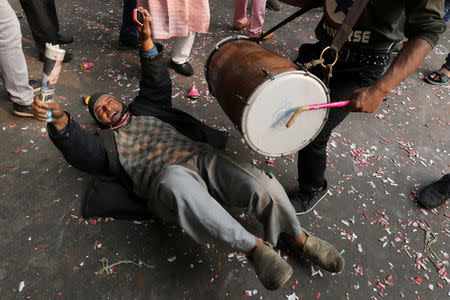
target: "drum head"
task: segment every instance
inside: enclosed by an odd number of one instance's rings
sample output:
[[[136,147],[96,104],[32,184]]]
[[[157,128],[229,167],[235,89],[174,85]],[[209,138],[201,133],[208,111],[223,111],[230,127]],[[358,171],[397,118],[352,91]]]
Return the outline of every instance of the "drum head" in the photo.
[[[285,127],[288,121],[298,107],[314,104],[320,104],[329,102],[329,96],[326,86],[314,75],[301,71],[289,71],[275,75],[272,79],[268,79],[258,86],[250,97],[242,117],[242,129],[244,137],[252,149],[264,155],[271,156],[278,156],[287,155],[296,152],[304,147],[317,136],[324,124],[328,113],[328,108],[302,112],[290,128]]]

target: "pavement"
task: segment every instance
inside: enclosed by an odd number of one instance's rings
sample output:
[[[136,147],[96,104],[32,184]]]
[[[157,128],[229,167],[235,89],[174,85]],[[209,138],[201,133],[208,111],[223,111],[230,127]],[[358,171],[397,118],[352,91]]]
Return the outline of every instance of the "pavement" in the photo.
[[[450,47],[448,30],[419,68],[394,90],[374,114],[353,114],[335,130],[328,146],[329,159],[326,175],[331,191],[313,212],[299,218],[304,228],[335,245],[347,261],[343,272],[336,274],[320,271],[308,261],[289,253],[281,253],[294,268],[294,274],[285,286],[276,291],[268,291],[260,283],[245,256],[218,245],[195,243],[180,227],[162,223],[157,220],[116,220],[109,218],[83,219],[80,215],[80,202],[94,178],[70,166],[48,138],[45,124],[32,119],[15,117],[4,86],[0,85],[0,151],[2,155],[0,169],[0,299],[290,299],[450,299],[448,264],[442,269],[437,269],[424,250],[426,231],[433,232],[437,239],[430,248],[441,258],[448,261],[450,227],[448,203],[435,210],[424,210],[417,206],[414,196],[419,188],[436,180],[449,171],[450,109],[449,86],[432,86],[421,81],[425,74],[440,67]],[[95,127],[80,97],[102,90],[110,91],[128,104],[138,91],[139,63],[137,51],[117,51],[117,42],[122,13],[120,1],[56,1],[62,34],[74,35],[75,43],[62,47],[74,53],[73,61],[63,66],[55,97],[88,132],[95,132]],[[203,72],[204,62],[217,42],[235,33],[231,28],[233,1],[212,0],[210,34],[198,34],[191,56],[196,75],[189,78],[171,72],[173,83],[173,104],[214,127],[225,129],[232,135],[226,152],[275,173],[287,191],[296,189],[296,156],[270,158],[259,155],[250,149],[208,91]],[[316,10],[280,29],[273,38],[263,44],[290,59],[295,59],[298,44],[315,41],[313,30],[322,12]],[[39,79],[43,71],[26,19],[20,18],[24,50],[31,78]],[[262,227],[254,217],[233,208],[232,213],[250,232],[261,235]],[[269,28],[296,10],[283,4],[281,12],[267,11],[265,29]],[[194,101],[186,99],[186,91],[195,83],[202,97]],[[91,62],[94,66],[84,72],[80,67],[80,62]],[[12,7],[20,13],[20,1],[10,0]],[[170,52],[171,41],[163,41]]]

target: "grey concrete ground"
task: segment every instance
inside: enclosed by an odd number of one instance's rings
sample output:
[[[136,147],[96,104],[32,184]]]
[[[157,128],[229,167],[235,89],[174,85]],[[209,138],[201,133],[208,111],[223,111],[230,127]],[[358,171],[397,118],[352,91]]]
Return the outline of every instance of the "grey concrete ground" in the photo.
[[[449,213],[447,205],[431,211],[420,209],[415,203],[415,193],[418,188],[439,178],[449,170],[450,107],[449,86],[430,86],[421,80],[424,74],[440,66],[450,46],[448,31],[419,69],[396,88],[375,114],[352,114],[336,131],[329,144],[329,167],[327,171],[330,193],[314,212],[299,219],[305,228],[332,243],[345,254],[346,266],[341,274],[317,273],[310,262],[288,255],[287,260],[294,268],[294,274],[284,287],[276,291],[268,291],[259,282],[250,263],[243,257],[230,250],[213,245],[197,245],[178,227],[160,223],[156,220],[124,221],[105,219],[84,220],[80,216],[80,202],[93,178],[71,167],[48,139],[44,124],[28,118],[15,117],[4,87],[0,86],[0,239],[0,299],[295,299],[294,293],[301,299],[448,299],[450,291],[446,270],[439,272],[424,252],[424,230],[432,230],[438,239],[431,247],[440,257],[449,259]],[[74,53],[74,59],[64,66],[57,88],[57,98],[78,122],[93,133],[94,127],[86,108],[80,101],[80,97],[101,90],[109,91],[126,101],[131,101],[138,88],[139,69],[137,51],[119,52],[116,47],[121,16],[121,1],[68,1],[56,0],[62,32],[75,37],[75,43],[63,47]],[[241,136],[208,93],[203,71],[203,64],[214,44],[231,34],[232,1],[212,0],[210,34],[199,35],[193,48],[192,61],[197,74],[191,79],[173,73],[173,101],[177,107],[187,111],[214,127],[227,129],[232,136],[227,152],[249,161],[254,160],[263,168],[276,173],[287,190],[296,188],[296,157],[276,158],[273,163],[251,151],[241,140]],[[321,12],[315,11],[281,29],[265,46],[293,60],[298,44],[314,41],[313,29]],[[40,78],[42,70],[26,19],[22,18],[23,45],[31,77]],[[233,210],[234,215],[252,232],[260,234],[262,229],[254,217]],[[293,13],[293,8],[284,5],[281,12],[267,12],[266,28]],[[147,265],[120,264],[113,267],[111,273],[101,272],[103,258],[111,264],[126,260]],[[202,96],[196,101],[185,100],[186,91],[195,82]],[[95,65],[85,72],[80,69],[80,62],[91,62]],[[12,7],[20,11],[19,1],[11,0]]]

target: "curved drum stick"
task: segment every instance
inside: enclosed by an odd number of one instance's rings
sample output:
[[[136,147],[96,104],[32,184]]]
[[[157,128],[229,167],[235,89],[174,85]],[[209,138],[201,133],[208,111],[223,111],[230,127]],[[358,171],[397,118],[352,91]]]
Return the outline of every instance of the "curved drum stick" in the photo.
[[[310,110],[313,110],[326,108],[341,107],[348,105],[350,102],[350,100],[345,100],[347,101],[342,101],[329,103],[312,105],[302,106],[297,109],[293,115],[289,120],[286,125],[287,129],[288,128],[294,123],[296,119],[302,112]]]

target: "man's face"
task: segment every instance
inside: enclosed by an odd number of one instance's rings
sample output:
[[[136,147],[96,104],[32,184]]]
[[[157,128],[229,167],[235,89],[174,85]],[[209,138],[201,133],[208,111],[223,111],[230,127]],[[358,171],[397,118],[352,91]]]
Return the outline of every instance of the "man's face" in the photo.
[[[109,95],[103,95],[95,104],[94,110],[95,114],[100,121],[106,123],[114,123],[118,121],[121,115],[122,111],[122,104],[116,100],[113,96]]]

